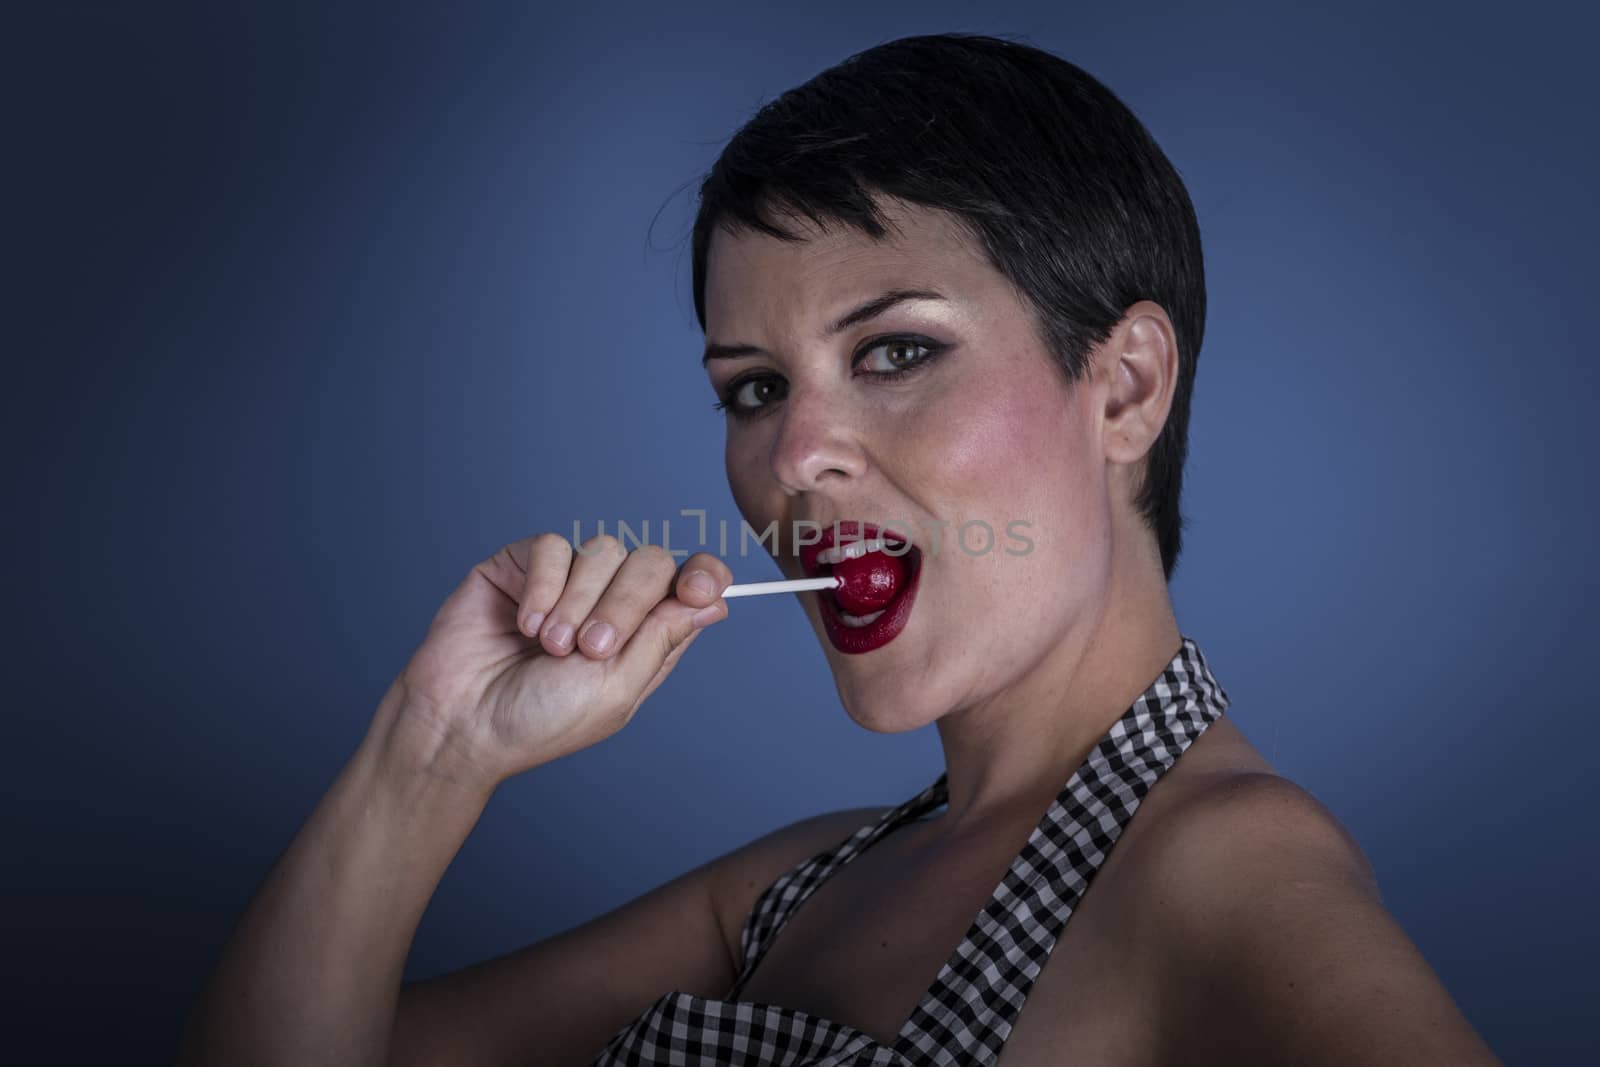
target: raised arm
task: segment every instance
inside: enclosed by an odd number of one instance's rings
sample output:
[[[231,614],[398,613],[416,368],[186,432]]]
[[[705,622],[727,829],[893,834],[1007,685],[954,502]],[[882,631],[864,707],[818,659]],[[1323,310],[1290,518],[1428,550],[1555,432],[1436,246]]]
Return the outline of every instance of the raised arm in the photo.
[[[221,961],[190,1018],[178,1062],[184,1067],[212,1064],[384,1064],[406,957],[424,910],[443,873],[481,814],[489,793],[450,773],[406,757],[384,742],[385,724],[394,722],[398,689],[391,689],[374,721],[373,733],[348,762],[284,854],[278,859],[229,939]]]
[[[580,552],[553,533],[513,543],[474,567],[437,614],[425,640],[380,703],[361,745],[273,869],[238,924],[188,1023],[180,1053],[180,1065],[383,1065],[389,1060],[405,958],[424,909],[440,878],[501,781],[606,739],[621,729],[666,677],[701,628],[726,616],[720,591],[732,582],[725,563],[704,553],[691,557],[680,574],[665,551],[648,545],[628,554],[614,538],[593,538]],[[705,933],[703,892],[691,882],[657,898],[652,908],[684,906]],[[721,950],[691,955],[689,969],[718,965]],[[608,624],[615,639],[596,643],[590,621]],[[710,578],[709,589],[690,584],[696,573]]]

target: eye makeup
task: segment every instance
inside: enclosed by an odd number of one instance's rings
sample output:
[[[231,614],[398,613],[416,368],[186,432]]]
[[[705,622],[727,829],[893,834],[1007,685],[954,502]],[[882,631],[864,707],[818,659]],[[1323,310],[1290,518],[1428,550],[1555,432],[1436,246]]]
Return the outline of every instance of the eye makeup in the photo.
[[[851,361],[852,367],[858,366],[868,354],[878,349],[898,345],[921,350],[924,354],[896,369],[888,371],[858,370],[855,375],[873,381],[888,382],[903,379],[930,366],[953,345],[921,335],[902,333],[871,338],[858,347]],[[740,420],[755,418],[772,407],[772,403],[741,404],[738,399],[746,386],[759,383],[771,383],[780,388],[787,385],[781,376],[769,371],[755,371],[735,378],[725,385],[719,394],[720,400],[712,407]]]

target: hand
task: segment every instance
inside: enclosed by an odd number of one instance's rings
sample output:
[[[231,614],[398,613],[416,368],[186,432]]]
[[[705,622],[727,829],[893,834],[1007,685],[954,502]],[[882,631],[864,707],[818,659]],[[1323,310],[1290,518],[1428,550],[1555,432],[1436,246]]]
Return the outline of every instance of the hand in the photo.
[[[508,545],[476,566],[439,609],[427,636],[389,692],[394,716],[387,732],[390,745],[400,745],[406,759],[493,790],[502,780],[607,739],[628,723],[643,702],[664,681],[701,629],[728,615],[721,593],[733,580],[727,565],[715,555],[696,553],[679,570],[663,547],[643,545],[629,553],[616,538],[605,534],[586,541],[579,552],[561,535],[546,533]]]

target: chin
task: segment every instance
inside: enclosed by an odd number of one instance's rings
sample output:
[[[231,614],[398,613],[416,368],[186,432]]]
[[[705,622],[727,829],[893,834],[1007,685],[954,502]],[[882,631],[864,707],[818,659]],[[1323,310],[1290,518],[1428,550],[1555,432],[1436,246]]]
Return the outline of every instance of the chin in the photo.
[[[925,714],[932,705],[906,686],[898,685],[883,677],[854,679],[848,686],[835,672],[836,689],[844,710],[857,725],[872,732],[882,734],[899,734],[919,729],[938,717]]]
[[[823,607],[814,602],[807,606],[807,615],[833,677],[840,702],[851,719],[864,729],[881,734],[896,734],[918,729],[937,718],[926,713],[935,703],[921,696],[929,677],[927,671],[909,666],[904,656],[917,641],[920,628],[913,624],[896,638],[876,649],[862,654],[843,651],[832,641],[820,616]]]

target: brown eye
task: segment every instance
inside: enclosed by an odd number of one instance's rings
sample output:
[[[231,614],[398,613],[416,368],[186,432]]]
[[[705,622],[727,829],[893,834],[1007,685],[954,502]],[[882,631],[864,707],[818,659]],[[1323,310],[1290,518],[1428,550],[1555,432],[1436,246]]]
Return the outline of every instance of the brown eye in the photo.
[[[875,339],[857,349],[852,359],[852,365],[857,376],[872,381],[897,382],[928,367],[952,345],[919,336],[895,336]],[[783,377],[769,373],[760,373],[737,379],[724,389],[716,409],[739,420],[758,417],[774,407],[787,393],[787,382]]]
[[[775,398],[778,391],[776,380],[769,378],[758,378],[747,381],[740,386],[734,395],[736,406],[747,408],[756,408]]]
[[[769,375],[759,375],[739,380],[729,385],[722,395],[722,400],[713,407],[737,418],[744,418],[758,414],[770,405],[771,400],[782,399],[786,384],[782,378]]]
[[[915,365],[927,358],[926,354],[932,351],[930,347],[906,338],[896,338],[877,343],[865,350],[858,366],[870,373],[894,373]],[[873,354],[881,352],[886,354],[880,359]],[[876,361],[878,366],[871,365]]]

